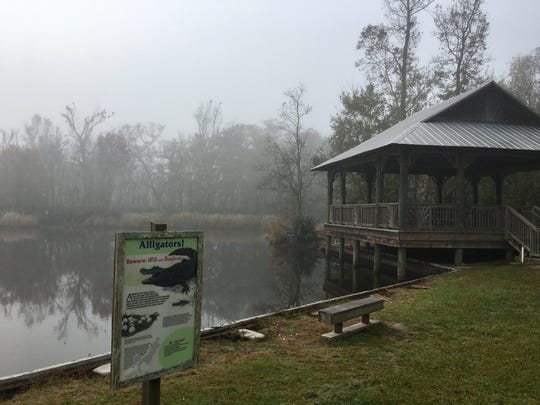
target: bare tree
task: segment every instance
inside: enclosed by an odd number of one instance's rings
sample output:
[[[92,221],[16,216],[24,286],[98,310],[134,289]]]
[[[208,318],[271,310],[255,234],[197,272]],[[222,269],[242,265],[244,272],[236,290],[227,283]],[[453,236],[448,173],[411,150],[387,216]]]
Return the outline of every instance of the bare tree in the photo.
[[[280,114],[281,122],[267,126],[272,132],[267,141],[272,162],[265,168],[266,174],[262,186],[282,194],[290,203],[290,217],[292,221],[304,218],[306,210],[304,206],[306,194],[313,180],[313,176],[309,171],[313,163],[312,158],[314,154],[308,143],[314,132],[303,130],[303,119],[311,112],[312,108],[304,102],[305,88],[301,84],[284,92],[285,100],[282,104]]]
[[[0,150],[4,150],[16,144],[18,135],[18,130],[14,129],[12,129],[8,131],[1,129],[0,130]]]
[[[434,17],[434,21],[437,29],[436,34],[440,42],[440,54],[435,60],[435,79],[441,89],[441,98],[445,99],[463,92],[485,80],[487,75],[486,66],[490,59],[486,52],[487,46],[487,38],[489,26],[486,15],[482,8],[484,0],[456,0],[447,8],[437,5]]]
[[[79,168],[82,182],[82,202],[86,205],[91,204],[92,181],[90,167],[90,159],[95,147],[93,135],[95,128],[113,115],[104,109],[97,108],[92,114],[84,117],[81,122],[78,116],[76,107],[73,102],[72,105],[66,106],[66,112],[61,114],[68,126],[69,131],[68,134],[72,141],[73,153],[73,160]]]
[[[149,188],[153,202],[154,208],[161,209],[161,198],[163,193],[162,186],[165,182],[163,176],[161,176],[162,166],[155,148],[155,144],[160,138],[164,129],[163,125],[155,123],[143,124],[139,123],[134,125],[123,125],[117,132],[124,137],[127,143],[128,152],[142,170],[145,176],[148,181],[143,183]]]

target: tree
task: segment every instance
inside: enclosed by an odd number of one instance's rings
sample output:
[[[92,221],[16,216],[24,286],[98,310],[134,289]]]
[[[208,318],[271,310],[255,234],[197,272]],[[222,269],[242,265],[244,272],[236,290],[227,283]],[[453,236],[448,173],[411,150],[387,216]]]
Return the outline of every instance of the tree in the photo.
[[[125,154],[135,161],[139,169],[142,171],[143,175],[139,182],[137,189],[139,194],[144,194],[143,189],[150,191],[150,198],[154,208],[160,209],[162,205],[162,199],[166,182],[166,178],[162,175],[163,165],[155,145],[160,138],[164,129],[163,124],[152,123],[146,124],[139,123],[135,124],[125,124],[115,132],[122,136],[126,143],[126,150]]]
[[[304,118],[311,112],[312,108],[304,102],[305,88],[301,84],[284,92],[285,100],[282,104],[280,114],[280,122],[267,122],[267,130],[269,130],[268,145],[271,162],[264,169],[266,173],[262,186],[281,194],[289,203],[289,214],[292,225],[305,217],[305,198],[313,180],[313,175],[309,171],[313,164],[313,158],[315,150],[312,140],[317,135],[311,130],[304,130],[303,125]]]
[[[37,151],[40,160],[47,173],[47,192],[48,208],[55,208],[59,203],[59,191],[61,187],[59,179],[65,164],[65,155],[66,143],[63,135],[59,128],[53,124],[50,119],[42,117],[38,114],[34,114],[29,123],[25,124],[24,141],[27,147]]]
[[[331,126],[333,133],[330,138],[330,145],[334,154],[339,154],[357,145],[383,130],[388,126],[387,121],[387,110],[383,95],[376,90],[374,85],[370,84],[365,87],[360,89],[353,89],[349,92],[343,92],[340,97],[341,102],[343,107],[342,111],[331,117]]]
[[[486,66],[490,59],[486,52],[489,23],[482,7],[484,0],[454,0],[452,4],[446,8],[437,5],[434,16],[434,20],[436,27],[436,35],[440,42],[440,55],[434,59],[435,69],[435,79],[440,91],[440,98],[446,99],[459,94],[477,85],[486,79]]]
[[[104,109],[97,108],[93,113],[80,120],[77,111],[75,104],[66,106],[66,112],[61,114],[68,126],[68,134],[72,141],[72,158],[74,162],[78,167],[80,171],[80,177],[82,185],[81,202],[85,205],[91,205],[92,181],[90,166],[92,154],[95,146],[94,141],[94,129],[113,115]]]
[[[510,69],[508,76],[504,82],[505,86],[517,97],[536,113],[540,114],[540,47],[538,47],[528,54],[521,56],[514,57],[511,62]],[[513,206],[540,205],[540,171],[533,171],[525,173],[518,173],[507,178],[505,182],[505,201],[509,201]]]
[[[189,149],[192,165],[192,171],[194,178],[196,187],[191,194],[193,198],[199,197],[196,206],[203,211],[210,212],[215,211],[215,196],[213,190],[218,181],[216,162],[216,143],[221,133],[221,122],[222,118],[221,107],[221,103],[215,103],[212,99],[205,103],[201,103],[197,109],[194,116],[197,123],[197,131],[191,139]]]
[[[356,66],[367,73],[368,78],[375,86],[378,92],[384,95],[389,107],[390,124],[397,122],[423,107],[428,95],[427,90],[429,86],[425,86],[426,75],[418,65],[418,59],[415,54],[415,49],[418,44],[420,36],[417,19],[419,13],[424,11],[434,0],[385,0],[387,24],[369,25],[363,29],[357,44],[357,49],[363,52],[363,56],[356,62]]]
[[[540,46],[527,55],[514,57],[512,60],[508,77],[505,83],[509,90],[526,104],[530,108],[540,114]]]

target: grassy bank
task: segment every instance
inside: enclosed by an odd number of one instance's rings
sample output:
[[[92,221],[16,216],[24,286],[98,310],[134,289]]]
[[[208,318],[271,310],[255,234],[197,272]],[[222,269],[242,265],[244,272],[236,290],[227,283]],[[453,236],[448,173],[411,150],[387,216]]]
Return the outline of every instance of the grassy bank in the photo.
[[[378,314],[385,323],[364,333],[337,343],[327,343],[320,338],[320,334],[330,329],[308,314],[272,317],[260,323],[260,330],[268,336],[263,342],[246,342],[227,337],[202,341],[200,364],[197,368],[164,378],[162,382],[162,404],[189,403],[227,404],[256,403],[270,404],[281,403],[470,403],[479,404],[540,403],[540,293],[540,268],[531,266],[492,266],[467,268],[432,279],[422,288],[404,288],[389,291],[385,309]],[[140,392],[139,386],[112,393],[108,391],[108,378],[84,374],[76,378],[55,379],[36,385],[10,398],[12,403],[138,403]]]
[[[0,228],[14,229],[13,228],[45,226],[66,226],[100,228],[141,228],[148,227],[150,221],[158,223],[167,223],[170,228],[223,230],[266,229],[269,223],[273,224],[280,222],[277,217],[266,215],[232,214],[187,212],[173,213],[151,212],[130,212],[107,215],[97,214],[69,213],[57,213],[53,215],[29,215],[10,211],[0,214]]]

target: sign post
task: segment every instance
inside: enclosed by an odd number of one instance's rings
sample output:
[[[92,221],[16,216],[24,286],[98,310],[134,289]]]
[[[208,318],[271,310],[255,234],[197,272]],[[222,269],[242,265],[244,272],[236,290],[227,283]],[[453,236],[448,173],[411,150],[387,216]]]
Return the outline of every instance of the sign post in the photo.
[[[203,241],[203,232],[167,232],[167,224],[151,224],[151,232],[116,233],[112,342],[111,388],[115,390],[142,381],[142,404],[159,404],[160,386],[160,376],[194,366],[197,362],[200,336]]]

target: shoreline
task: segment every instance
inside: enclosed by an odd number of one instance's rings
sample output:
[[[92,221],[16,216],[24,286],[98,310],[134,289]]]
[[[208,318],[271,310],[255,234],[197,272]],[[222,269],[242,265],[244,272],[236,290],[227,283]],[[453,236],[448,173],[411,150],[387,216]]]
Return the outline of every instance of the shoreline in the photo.
[[[361,298],[388,290],[403,287],[433,278],[437,277],[444,273],[427,276],[369,290],[359,292],[347,295],[318,301],[287,309],[258,315],[238,320],[220,325],[213,326],[201,329],[201,339],[210,339],[228,333],[232,330],[238,328],[278,315],[284,315],[305,312],[316,309],[320,307],[338,302]],[[7,392],[24,388],[26,386],[54,376],[64,375],[68,375],[72,373],[82,373],[104,364],[110,361],[111,352],[95,356],[67,362],[41,368],[26,372],[0,377],[0,392]],[[428,264],[444,269],[448,272],[455,271],[456,268],[430,263]]]

